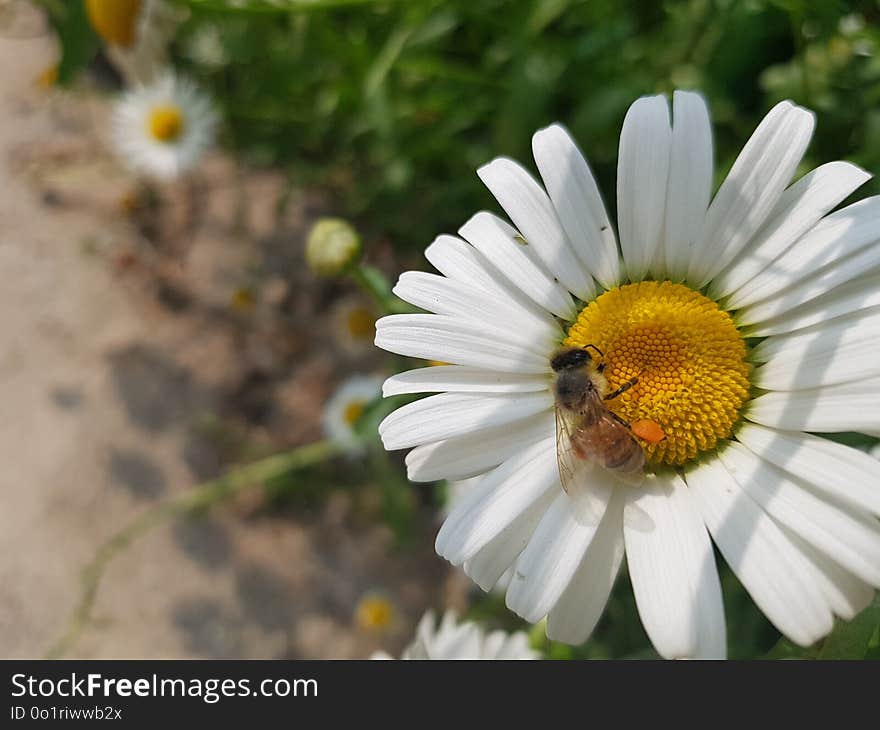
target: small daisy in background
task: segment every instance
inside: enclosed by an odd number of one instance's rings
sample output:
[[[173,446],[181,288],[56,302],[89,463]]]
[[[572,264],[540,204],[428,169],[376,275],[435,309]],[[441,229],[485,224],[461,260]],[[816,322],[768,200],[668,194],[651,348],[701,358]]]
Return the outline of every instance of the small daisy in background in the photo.
[[[725,616],[712,542],[768,619],[789,639],[806,647],[831,632],[835,615],[849,620],[869,604],[880,579],[880,464],[868,454],[814,434],[844,431],[880,436],[880,293],[880,196],[831,212],[871,176],[853,164],[831,161],[790,184],[813,133],[814,114],[785,100],[774,107],[753,134],[713,198],[713,139],[707,106],[699,94],[676,91],[671,106],[664,96],[643,97],[629,107],[619,141],[616,235],[589,166],[567,131],[556,124],[533,135],[533,152],[544,186],[512,159],[497,158],[477,172],[514,224],[484,212],[474,216],[453,236],[439,236],[425,254],[440,274],[404,272],[393,292],[428,313],[390,315],[377,322],[377,346],[401,355],[451,363],[404,372],[387,379],[383,394],[435,393],[392,412],[378,428],[386,449],[407,449],[408,476],[415,482],[482,477],[455,505],[437,535],[436,550],[487,591],[513,566],[506,606],[533,624],[545,619],[549,638],[578,645],[591,636],[625,558],[644,629],[661,657],[725,657]],[[581,354],[578,367],[589,371],[598,414],[574,426],[581,436],[599,420],[618,437],[629,467],[646,462],[641,480],[630,483],[584,457],[558,459],[558,445],[575,441],[557,434],[561,379],[560,346]]]
[[[391,630],[397,618],[397,614],[394,604],[386,594],[379,592],[370,592],[361,597],[355,607],[354,617],[356,625],[363,631],[373,633],[386,633]]]
[[[521,632],[509,633],[499,630],[487,633],[477,624],[470,622],[459,622],[455,614],[448,610],[438,625],[433,611],[428,611],[419,622],[414,640],[403,651],[399,659],[406,660],[530,660],[539,659],[540,655],[530,648],[527,634]],[[393,659],[387,653],[377,652],[372,655],[371,659]]]
[[[109,58],[131,86],[150,83],[162,73],[167,63],[168,47],[179,25],[186,18],[184,9],[173,6],[164,0],[85,0],[86,8],[91,25],[104,42]]]
[[[173,179],[192,169],[209,146],[213,143],[217,124],[217,117],[208,98],[192,82],[169,73],[149,85],[138,87],[124,94],[115,104],[113,115],[114,139],[118,153],[127,165],[136,171],[149,176],[165,180]]]
[[[356,431],[356,426],[370,404],[381,397],[382,377],[367,375],[356,375],[349,378],[339,386],[324,407],[323,420],[323,429],[326,437],[340,445],[344,451],[354,456],[361,454],[365,446],[363,437]]]
[[[345,351],[352,355],[362,354],[367,350],[373,351],[373,341],[375,337],[375,324],[378,317],[375,308],[362,297],[355,295],[342,298],[334,305],[332,316],[334,324],[333,330],[337,341]]]

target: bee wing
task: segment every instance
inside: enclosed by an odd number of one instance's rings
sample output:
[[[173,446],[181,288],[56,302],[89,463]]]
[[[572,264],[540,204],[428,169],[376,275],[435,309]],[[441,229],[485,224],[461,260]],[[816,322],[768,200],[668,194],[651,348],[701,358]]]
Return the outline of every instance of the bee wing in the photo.
[[[563,488],[571,500],[578,521],[587,525],[597,525],[604,514],[611,494],[611,486],[608,479],[601,478],[598,474],[593,474],[593,461],[579,457],[572,446],[572,434],[578,427],[578,416],[565,412],[557,407],[556,412],[557,448],[557,461],[560,480]]]
[[[578,427],[576,416],[557,407],[555,412],[556,416],[556,450],[558,469],[563,490],[570,494],[577,489],[576,476],[581,470],[590,468],[590,463],[578,458],[572,444],[572,434]]]

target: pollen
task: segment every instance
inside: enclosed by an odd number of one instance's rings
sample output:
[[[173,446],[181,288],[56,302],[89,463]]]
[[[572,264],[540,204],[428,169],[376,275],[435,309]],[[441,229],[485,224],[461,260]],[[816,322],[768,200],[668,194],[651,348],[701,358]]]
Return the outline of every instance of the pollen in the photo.
[[[136,31],[137,21],[141,8],[142,0],[86,0],[86,8],[90,22],[95,31],[105,42],[126,48],[133,46],[136,38]]]
[[[630,423],[654,421],[666,437],[654,443],[640,440],[649,463],[680,466],[694,459],[731,435],[749,391],[745,342],[728,313],[702,294],[685,286],[669,282],[646,281],[618,287],[606,292],[585,307],[569,330],[564,345],[571,346],[594,345],[604,353],[605,373],[610,393],[633,378],[638,378],[637,384],[605,404],[617,415]]]
[[[184,118],[180,109],[173,105],[162,105],[152,109],[148,117],[148,131],[151,137],[161,142],[170,143],[176,141],[184,131]]]

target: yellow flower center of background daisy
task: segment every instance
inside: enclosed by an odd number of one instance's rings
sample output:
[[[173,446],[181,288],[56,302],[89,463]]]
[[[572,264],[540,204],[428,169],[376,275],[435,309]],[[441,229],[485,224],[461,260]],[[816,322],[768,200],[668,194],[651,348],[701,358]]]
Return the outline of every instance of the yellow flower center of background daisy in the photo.
[[[183,132],[184,124],[183,114],[179,108],[173,105],[162,105],[152,109],[148,118],[148,126],[149,134],[154,138],[162,142],[175,142]]]
[[[394,607],[387,598],[372,595],[362,598],[356,606],[356,622],[361,629],[368,630],[379,630],[387,628],[391,623],[394,617]]]
[[[346,323],[349,335],[357,339],[368,339],[372,340],[375,334],[375,326],[376,318],[372,311],[368,308],[363,306],[358,306],[351,309],[347,314]]]
[[[364,413],[365,407],[365,403],[358,401],[352,401],[346,405],[343,414],[343,418],[346,424],[350,426],[354,426]]]
[[[668,282],[645,281],[619,287],[604,293],[584,308],[570,329],[563,344],[580,347],[591,343],[603,351],[610,392],[636,376],[639,384],[606,404],[612,411],[630,423],[645,419],[658,423],[667,437],[656,444],[641,442],[649,462],[655,464],[682,465],[730,436],[749,391],[746,346],[731,317],[708,298],[685,286]]]
[[[127,48],[133,45],[136,37],[136,22],[141,9],[142,0],[86,0],[86,8],[90,22],[95,31],[105,42]]]

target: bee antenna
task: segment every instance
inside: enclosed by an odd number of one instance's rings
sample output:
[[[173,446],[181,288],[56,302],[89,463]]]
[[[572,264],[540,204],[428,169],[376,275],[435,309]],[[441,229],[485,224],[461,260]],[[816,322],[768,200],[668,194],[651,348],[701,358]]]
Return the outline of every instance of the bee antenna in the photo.
[[[599,355],[600,357],[604,358],[604,354],[598,347],[593,344],[585,344],[582,349],[586,350],[591,349],[595,350]]]

